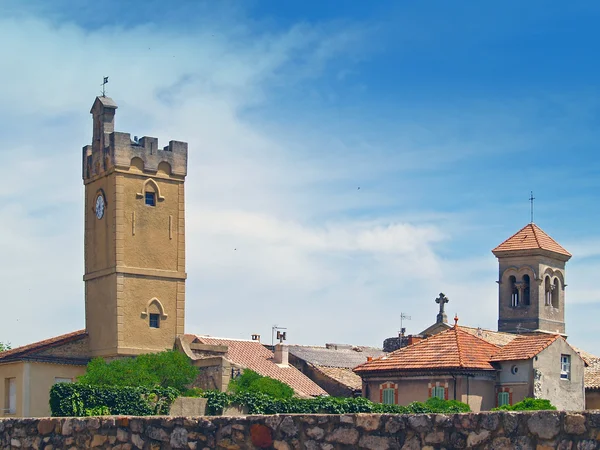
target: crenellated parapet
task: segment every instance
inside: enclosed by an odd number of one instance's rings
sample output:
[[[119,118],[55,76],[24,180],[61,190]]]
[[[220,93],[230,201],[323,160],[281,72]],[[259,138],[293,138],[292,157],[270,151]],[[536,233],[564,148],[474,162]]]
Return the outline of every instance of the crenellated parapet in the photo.
[[[83,147],[82,170],[82,176],[85,182],[114,169],[127,170],[132,169],[155,174],[159,172],[166,175],[184,178],[187,174],[187,162],[188,144],[184,142],[171,140],[167,146],[160,148],[158,142],[158,138],[145,136],[139,139],[132,140],[130,133],[114,132],[114,117],[117,106],[112,99],[105,97],[97,97],[91,110],[94,122],[93,143]]]

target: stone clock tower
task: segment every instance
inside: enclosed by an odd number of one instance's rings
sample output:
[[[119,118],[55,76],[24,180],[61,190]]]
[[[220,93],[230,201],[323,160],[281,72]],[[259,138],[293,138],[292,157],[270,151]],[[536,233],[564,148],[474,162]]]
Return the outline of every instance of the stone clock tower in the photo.
[[[117,106],[112,99],[103,96],[96,98],[91,110],[93,117],[93,143],[83,148],[83,179],[85,187],[85,293],[86,327],[89,337],[91,356],[110,357],[145,353],[173,348],[176,336],[184,333],[185,287],[185,258],[184,183],[187,172],[187,143],[172,140],[165,148],[158,148],[158,138],[146,137],[132,141],[129,133],[114,132],[114,120]]]

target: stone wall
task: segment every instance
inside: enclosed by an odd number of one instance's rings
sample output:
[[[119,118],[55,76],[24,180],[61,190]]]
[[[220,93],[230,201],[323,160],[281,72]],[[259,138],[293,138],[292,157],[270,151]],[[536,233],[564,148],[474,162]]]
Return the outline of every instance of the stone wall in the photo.
[[[141,418],[135,417],[13,419],[0,420],[0,448],[37,449],[45,450],[94,448],[105,449],[253,449],[257,448],[285,450],[292,449],[326,450],[343,449],[438,449],[447,448],[502,449],[600,449],[600,411],[575,413],[547,411],[543,412],[511,413],[507,412],[447,415],[382,415],[364,414],[342,415],[286,415],[231,417],[201,417],[189,418],[155,417]]]

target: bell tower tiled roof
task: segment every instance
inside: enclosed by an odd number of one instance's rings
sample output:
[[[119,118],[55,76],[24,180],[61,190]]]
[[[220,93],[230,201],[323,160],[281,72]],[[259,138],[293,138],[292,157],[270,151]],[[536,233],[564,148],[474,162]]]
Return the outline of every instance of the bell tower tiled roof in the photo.
[[[497,253],[522,250],[534,250],[538,249],[553,252],[570,258],[572,255],[547,234],[543,230],[533,223],[529,223],[515,234],[507,239],[491,251],[498,257]]]

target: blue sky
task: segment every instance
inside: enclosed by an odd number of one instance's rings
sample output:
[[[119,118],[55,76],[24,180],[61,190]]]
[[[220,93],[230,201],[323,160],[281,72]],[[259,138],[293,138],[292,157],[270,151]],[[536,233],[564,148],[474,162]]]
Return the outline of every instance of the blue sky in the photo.
[[[117,130],[190,142],[190,168],[187,183],[188,290],[186,331],[230,337],[269,336],[271,324],[288,326],[290,342],[308,344],[335,342],[376,345],[398,331],[400,311],[412,315],[408,331],[418,332],[434,321],[437,310],[433,300],[441,290],[451,299],[448,312],[459,314],[461,323],[495,329],[497,317],[497,264],[490,250],[529,221],[529,191],[535,193],[535,222],[575,255],[567,266],[567,330],[570,342],[596,353],[600,291],[594,279],[600,267],[597,196],[600,185],[598,83],[600,71],[596,25],[600,17],[600,5],[590,1],[567,6],[558,2],[376,2],[199,2],[195,1],[85,2],[69,0],[26,3],[8,0],[0,4],[0,39],[11,44],[0,47],[1,153],[4,158],[4,183],[0,189],[1,303],[10,313],[0,339],[22,344],[83,327],[83,240],[80,148],[91,140],[91,121],[88,112],[103,76],[110,76],[108,94],[118,103]]]

